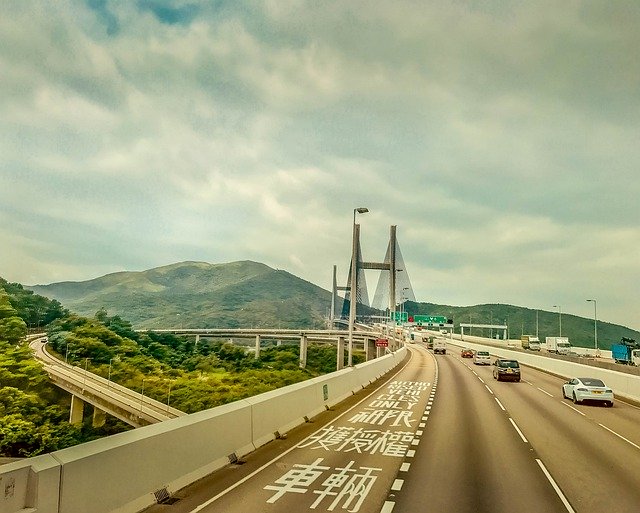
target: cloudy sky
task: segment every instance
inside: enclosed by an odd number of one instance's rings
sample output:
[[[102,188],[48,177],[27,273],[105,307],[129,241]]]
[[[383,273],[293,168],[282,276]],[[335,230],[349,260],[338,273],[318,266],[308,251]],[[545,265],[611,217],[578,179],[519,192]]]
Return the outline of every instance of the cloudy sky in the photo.
[[[249,259],[282,269],[329,289],[333,264],[343,282],[348,269],[353,208],[365,205],[371,211],[360,216],[364,260],[383,260],[391,225],[397,225],[399,242],[417,300],[459,305],[499,302],[593,317],[593,306],[586,298],[597,298],[598,318],[640,329],[640,3],[636,0],[599,1],[457,0],[412,1],[184,0],[3,0],[0,21],[0,277],[27,284],[90,279],[116,270],[142,270],[189,259],[217,263]],[[371,297],[377,279],[367,275]]]

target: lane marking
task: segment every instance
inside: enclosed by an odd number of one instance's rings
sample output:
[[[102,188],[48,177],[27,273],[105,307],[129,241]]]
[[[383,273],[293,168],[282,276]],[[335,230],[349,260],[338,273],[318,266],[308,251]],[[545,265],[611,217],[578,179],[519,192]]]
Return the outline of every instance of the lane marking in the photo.
[[[403,479],[395,479],[395,480],[392,485],[391,488],[392,491],[400,491],[402,488],[404,481]]]
[[[612,430],[604,425],[600,423],[599,424],[599,425],[608,431],[630,444],[640,450],[640,446],[629,440],[623,436]]]
[[[522,432],[516,424],[514,420],[511,418],[509,418],[509,420],[512,424],[515,429],[523,441],[523,442],[528,443],[528,441],[525,437]]]
[[[420,440],[414,438],[410,444],[415,446],[419,445]]]
[[[583,416],[585,416],[587,415],[574,407],[564,402],[562,402],[560,403],[570,408],[576,412]]]
[[[423,435],[423,431],[421,430],[417,430],[416,432],[416,436],[421,436]]]
[[[390,383],[410,364],[414,357],[412,352],[410,359],[395,373],[355,404],[336,417],[328,421],[317,430],[299,442],[264,464],[260,467],[209,499],[188,512],[189,513],[198,513],[212,504],[216,501],[255,476],[288,454],[299,448],[298,446],[317,434],[325,427],[337,421],[351,412],[373,396],[377,392],[384,386]],[[414,457],[415,451],[407,450],[407,457]],[[437,378],[437,361],[436,363],[436,380]]]
[[[419,424],[419,428],[424,428],[426,425],[426,423],[424,422],[422,422]]]
[[[505,408],[497,397],[494,397],[500,408],[504,411],[506,411],[506,409]]]
[[[494,394],[490,388],[485,384],[485,388],[493,395]]]
[[[411,465],[411,463],[405,462],[403,462],[399,470],[402,472],[406,472],[410,470],[409,469]]]
[[[479,376],[478,377],[478,378],[484,385],[485,381]]]
[[[411,449],[407,451],[406,456],[407,457],[411,458],[415,456],[416,451],[412,449]]]
[[[550,397],[555,397],[552,394],[539,387],[536,387],[537,389]]]
[[[477,376],[478,376],[477,372],[474,370],[472,370],[472,373]]]
[[[543,472],[552,486],[563,503],[568,512],[575,513],[575,510],[571,506],[569,502],[565,496],[562,492],[557,484],[540,459],[536,459],[536,461]]]
[[[390,513],[393,511],[395,504],[395,502],[391,501],[385,501],[381,510],[380,513]]]

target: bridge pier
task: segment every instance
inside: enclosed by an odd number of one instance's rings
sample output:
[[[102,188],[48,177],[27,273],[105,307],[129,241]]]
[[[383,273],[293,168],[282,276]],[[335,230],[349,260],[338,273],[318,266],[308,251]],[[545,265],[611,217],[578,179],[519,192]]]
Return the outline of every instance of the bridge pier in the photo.
[[[94,406],[92,424],[93,428],[103,427],[106,421],[106,412]]]
[[[308,342],[307,337],[306,335],[302,335],[300,339],[300,359],[299,364],[300,368],[306,368],[307,358],[307,354]]]
[[[71,395],[71,399],[70,416],[69,423],[74,424],[82,424],[83,420],[84,408],[84,401],[75,395]]]
[[[344,368],[344,358],[345,342],[345,338],[339,335],[337,345],[337,361],[336,370],[340,370]]]
[[[260,358],[260,349],[261,341],[261,337],[258,333],[255,338],[255,358],[258,359]]]
[[[200,334],[196,334],[195,339],[194,351],[196,349],[197,349],[198,344],[200,340]]]

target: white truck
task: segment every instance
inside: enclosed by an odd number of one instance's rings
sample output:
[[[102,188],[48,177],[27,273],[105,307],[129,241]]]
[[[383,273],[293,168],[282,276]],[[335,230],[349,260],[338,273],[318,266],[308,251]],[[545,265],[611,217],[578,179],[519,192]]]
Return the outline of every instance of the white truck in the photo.
[[[546,351],[559,354],[569,354],[571,350],[571,346],[567,337],[546,337]]]
[[[447,346],[446,341],[441,338],[435,338],[433,344],[433,350],[434,354],[446,354],[446,352]]]
[[[522,335],[521,340],[522,348],[534,351],[540,351],[541,347],[539,339],[537,336],[527,335]]]

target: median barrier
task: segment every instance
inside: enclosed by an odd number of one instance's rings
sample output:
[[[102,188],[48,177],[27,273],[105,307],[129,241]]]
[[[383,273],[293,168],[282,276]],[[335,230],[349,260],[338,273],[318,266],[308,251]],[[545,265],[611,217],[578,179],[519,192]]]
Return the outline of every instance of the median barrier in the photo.
[[[407,350],[403,348],[395,352],[359,365],[247,399],[118,434],[44,455],[0,466],[0,482],[5,495],[0,495],[0,513],[135,513],[224,466],[274,438],[276,431],[283,433],[344,399],[401,363]]]

